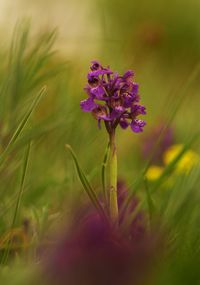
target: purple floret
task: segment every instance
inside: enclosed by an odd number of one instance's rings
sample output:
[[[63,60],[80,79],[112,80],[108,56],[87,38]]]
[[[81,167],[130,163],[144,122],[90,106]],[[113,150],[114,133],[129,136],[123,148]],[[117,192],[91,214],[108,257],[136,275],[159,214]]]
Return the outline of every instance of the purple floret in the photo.
[[[134,119],[131,123],[131,129],[136,133],[142,132],[143,130],[144,125],[145,127],[146,122],[142,120]]]
[[[92,98],[87,98],[89,99],[86,99],[82,101],[81,101],[80,105],[83,111],[86,112],[90,112],[94,110],[98,105],[96,104]]]

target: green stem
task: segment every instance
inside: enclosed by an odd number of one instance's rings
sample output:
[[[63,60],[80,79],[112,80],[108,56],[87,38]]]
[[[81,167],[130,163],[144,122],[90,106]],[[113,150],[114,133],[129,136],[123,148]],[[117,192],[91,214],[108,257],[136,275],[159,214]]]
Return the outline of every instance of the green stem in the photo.
[[[106,186],[106,167],[108,162],[110,149],[110,143],[109,141],[105,152],[105,153],[102,165],[102,173],[101,171],[102,177],[102,181],[103,193],[106,206],[107,210],[108,210],[109,201],[108,194],[109,196],[108,190]]]
[[[111,221],[117,224],[118,222],[118,211],[117,192],[117,158],[115,140],[115,131],[112,131],[110,134],[110,186],[110,191],[109,195],[110,199],[110,215]]]

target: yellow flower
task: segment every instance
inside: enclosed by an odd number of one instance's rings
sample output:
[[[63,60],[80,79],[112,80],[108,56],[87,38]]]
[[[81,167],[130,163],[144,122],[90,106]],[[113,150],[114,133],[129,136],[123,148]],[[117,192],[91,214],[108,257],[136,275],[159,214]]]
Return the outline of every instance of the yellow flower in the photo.
[[[189,173],[190,170],[199,162],[200,162],[200,158],[198,154],[191,150],[187,150],[182,156],[177,163],[175,167],[175,171],[176,171],[179,173]],[[167,165],[173,161],[180,153],[183,149],[183,145],[179,144],[175,144],[177,145],[173,145],[169,148],[167,150],[164,154],[163,159],[165,165]]]
[[[186,174],[188,174],[193,167],[200,163],[200,157],[198,154],[191,150],[187,150],[178,161],[176,164],[174,173],[181,174],[181,173]],[[165,166],[166,166],[172,162],[180,153],[183,149],[184,146],[181,144],[177,144],[173,145],[167,149],[163,156],[163,161]],[[153,181],[157,180],[162,174],[164,170],[164,167],[156,166],[157,165],[153,165],[147,170],[146,177],[148,180]]]
[[[159,166],[153,165],[150,167],[149,168],[146,173],[146,178],[149,180],[153,181],[158,179],[161,175],[164,169],[164,168]]]

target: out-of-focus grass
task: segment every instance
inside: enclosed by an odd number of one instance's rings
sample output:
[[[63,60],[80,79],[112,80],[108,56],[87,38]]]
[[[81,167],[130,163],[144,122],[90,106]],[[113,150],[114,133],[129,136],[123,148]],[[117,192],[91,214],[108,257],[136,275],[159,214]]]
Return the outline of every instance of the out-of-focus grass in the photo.
[[[97,129],[97,123],[87,114],[82,113],[79,107],[79,101],[84,98],[83,89],[90,58],[88,54],[83,58],[71,59],[53,49],[57,32],[46,31],[37,36],[32,36],[29,22],[19,22],[16,26],[9,48],[0,51],[0,149],[4,164],[0,171],[0,256],[3,261],[9,244],[10,250],[8,264],[12,261],[20,264],[23,259],[34,259],[37,241],[46,238],[47,233],[59,223],[64,212],[69,219],[75,202],[85,198],[70,156],[65,150],[65,143],[72,145],[87,175],[88,180],[93,184],[96,191],[100,191],[101,175],[101,167],[107,140],[105,132]],[[102,1],[99,5],[98,16],[102,24],[102,40],[97,58],[110,65],[115,70],[123,71],[129,67],[136,70],[136,80],[140,85],[141,100],[147,107],[147,131],[162,118],[175,127],[177,140],[182,143],[188,143],[194,135],[200,131],[198,122],[199,96],[198,69],[199,51],[198,24],[195,10],[196,4],[183,4],[179,10],[180,3],[167,5],[160,1],[154,1],[149,4],[145,1],[128,1],[125,6],[120,0],[116,5],[113,1],[107,2]],[[159,216],[165,228],[169,229],[170,235],[169,244],[170,254],[161,271],[159,284],[198,284],[198,266],[200,257],[199,246],[200,239],[199,224],[199,193],[198,188],[200,176],[198,167],[189,174],[176,177],[174,183],[165,185],[170,176],[170,171],[154,184],[145,185],[143,177],[146,162],[142,161],[139,153],[142,135],[137,136],[120,130],[117,135],[119,160],[119,176],[126,180],[131,192],[138,191],[143,207],[148,207],[148,201],[152,201],[156,217]],[[39,92],[46,85],[46,93],[35,108],[29,120],[14,142],[12,149],[3,156],[9,142]],[[19,205],[19,192],[21,180],[21,170],[25,162],[23,153],[32,141],[27,170]],[[20,242],[15,249],[15,240],[11,240],[15,229],[19,230],[19,239],[25,233],[27,242],[26,248]],[[11,269],[3,273],[2,283],[15,284],[15,278],[9,276]],[[20,265],[16,272],[21,276],[20,285],[27,278]],[[189,146],[199,150],[199,140]],[[17,218],[12,228],[13,217],[17,208]],[[185,11],[189,7],[186,18],[180,13]],[[23,227],[28,222],[28,233]],[[150,196],[146,196],[146,185]],[[152,37],[146,37],[151,32]]]

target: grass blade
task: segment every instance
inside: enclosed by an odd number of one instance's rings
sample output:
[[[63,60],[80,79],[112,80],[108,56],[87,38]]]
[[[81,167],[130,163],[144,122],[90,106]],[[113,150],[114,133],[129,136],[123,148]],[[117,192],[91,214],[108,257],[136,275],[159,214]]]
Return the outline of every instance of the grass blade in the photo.
[[[12,147],[13,146],[20,135],[28,121],[33,111],[36,107],[41,99],[43,95],[46,90],[46,87],[43,87],[39,93],[36,97],[30,108],[25,115],[19,124],[16,130],[10,140],[7,146],[4,151],[1,155],[0,160],[0,166],[2,165],[5,160],[6,155],[8,154]]]
[[[74,161],[77,172],[80,180],[84,189],[88,195],[91,201],[100,214],[103,218],[107,218],[106,217],[103,207],[101,205],[95,192],[91,186],[86,176],[80,166],[77,158],[73,150],[70,145],[65,145],[65,146],[69,151]]]
[[[28,165],[30,151],[31,145],[31,143],[29,143],[25,151],[22,168],[22,174],[20,184],[19,192],[18,194],[15,208],[12,222],[10,230],[12,230],[15,226],[17,219],[18,212],[20,207],[20,203],[22,198],[24,187],[25,181]],[[5,264],[7,260],[10,248],[11,248],[12,244],[12,240],[9,240],[7,246],[5,253],[2,258],[1,264]]]
[[[154,214],[156,209],[155,206],[155,205],[150,192],[149,189],[148,181],[147,180],[145,176],[144,179],[144,183],[146,195],[147,204],[148,206],[149,216],[150,226],[152,222],[153,214]]]

